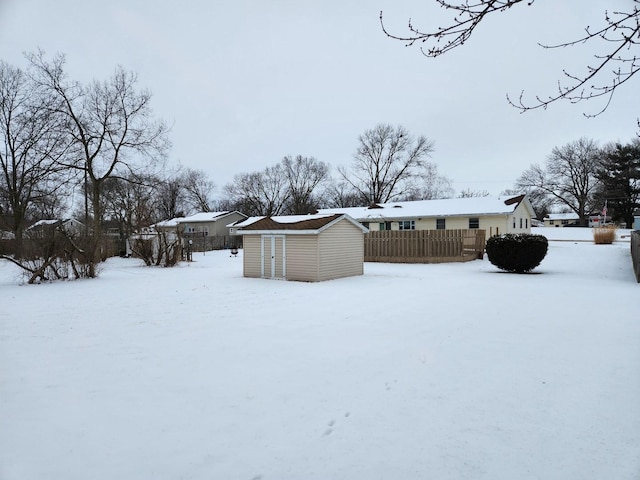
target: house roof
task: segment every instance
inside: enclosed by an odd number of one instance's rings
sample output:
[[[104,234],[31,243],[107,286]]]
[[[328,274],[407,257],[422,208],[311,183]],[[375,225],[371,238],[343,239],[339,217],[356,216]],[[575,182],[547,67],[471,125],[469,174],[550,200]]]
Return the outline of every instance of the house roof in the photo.
[[[69,223],[73,226],[73,223],[80,224],[80,223],[71,219],[41,219],[26,229],[28,230],[33,228],[37,228],[49,225],[61,225]]]
[[[152,226],[159,228],[174,228],[183,223],[205,223],[214,222],[222,219],[231,214],[236,213],[245,217],[247,216],[237,211],[218,211],[216,212],[201,212],[185,217],[176,217],[171,219],[158,222]]]
[[[177,227],[180,221],[181,221],[185,218],[183,217],[177,217],[175,218],[158,222],[151,226],[158,228],[168,228]]]
[[[579,220],[579,215],[573,212],[569,213],[551,213],[544,217],[544,220],[550,220],[548,221],[559,220]]]
[[[512,213],[524,200],[533,215],[535,213],[527,197],[523,195],[518,196],[496,197],[478,197],[446,199],[394,202],[373,205],[369,207],[355,207],[332,209],[322,209],[317,212],[322,214],[335,213],[346,214],[360,221],[383,220],[432,217],[504,215]]]
[[[366,228],[349,216],[344,214],[314,214],[312,215],[297,215],[268,217],[266,216],[250,217],[240,222],[236,223],[232,226],[237,229],[237,233],[270,233],[305,234],[317,234],[341,220],[344,219],[356,226],[364,232],[367,232]]]
[[[208,222],[212,222],[216,221],[233,213],[238,213],[245,216],[239,212],[227,211],[218,211],[216,212],[204,212],[198,213],[185,217],[179,218],[177,223],[189,223]]]

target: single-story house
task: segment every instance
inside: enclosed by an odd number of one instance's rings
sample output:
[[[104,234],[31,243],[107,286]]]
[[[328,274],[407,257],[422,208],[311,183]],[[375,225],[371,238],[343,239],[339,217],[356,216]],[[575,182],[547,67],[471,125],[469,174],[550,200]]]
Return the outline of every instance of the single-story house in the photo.
[[[582,226],[579,215],[573,212],[569,213],[552,213],[547,215],[544,219],[544,226],[551,227]],[[611,224],[612,220],[610,216],[604,216],[598,213],[589,215],[587,223],[588,227],[592,228]]]
[[[318,210],[319,214],[347,214],[361,223],[371,231],[386,230],[435,230],[458,229],[485,229],[487,237],[507,233],[531,233],[532,219],[536,218],[534,210],[526,194],[516,196],[492,197],[477,197],[396,202],[377,204],[366,207],[334,208]]]
[[[246,219],[247,216],[237,211],[220,211],[216,212],[204,212],[184,217],[179,217],[154,224],[155,230],[169,233],[176,233],[179,229],[182,237],[192,245],[195,250],[206,250],[219,249],[233,246],[237,246],[228,225]]]
[[[243,273],[245,277],[281,279],[314,282],[359,275],[363,275],[364,249],[364,234],[368,230],[361,224],[346,214],[318,214],[268,217],[252,217],[233,225],[234,233],[243,236]]]
[[[580,223],[580,219],[577,213],[572,212],[570,213],[551,213],[543,218],[544,226],[547,227],[562,227],[570,225],[576,225]]]

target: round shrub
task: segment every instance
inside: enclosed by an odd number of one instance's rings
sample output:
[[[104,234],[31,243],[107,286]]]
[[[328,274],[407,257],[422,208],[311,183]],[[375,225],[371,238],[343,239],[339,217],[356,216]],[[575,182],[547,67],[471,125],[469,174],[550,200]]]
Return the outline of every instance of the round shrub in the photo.
[[[506,234],[495,236],[489,238],[486,245],[486,250],[489,261],[498,268],[509,272],[522,273],[529,272],[539,265],[546,255],[548,248],[548,242],[547,238],[541,235],[527,234]]]

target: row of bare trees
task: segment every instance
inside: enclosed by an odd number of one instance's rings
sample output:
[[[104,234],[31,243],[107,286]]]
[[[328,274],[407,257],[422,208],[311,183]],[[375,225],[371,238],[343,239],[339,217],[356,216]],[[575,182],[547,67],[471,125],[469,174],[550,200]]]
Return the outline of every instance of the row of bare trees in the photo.
[[[0,166],[2,173],[0,194],[3,218],[14,235],[13,261],[19,261],[23,256],[23,239],[29,219],[53,215],[70,206],[68,200],[78,193],[83,199],[83,222],[86,229],[80,243],[74,243],[86,267],[86,276],[96,277],[96,266],[104,255],[102,243],[106,204],[104,194],[118,182],[137,182],[161,167],[169,148],[167,126],[154,118],[150,105],[151,93],[138,87],[136,75],[118,67],[109,79],[84,84],[68,78],[65,71],[65,57],[60,54],[48,60],[43,51],[27,54],[28,66],[25,71],[0,60],[0,126],[1,132]]]
[[[21,69],[0,60],[0,230],[13,233],[13,248],[0,254],[19,264],[26,258],[25,240],[32,241],[28,227],[38,219],[69,219],[69,211],[84,229],[71,237],[70,232],[59,229],[56,235],[65,235],[67,251],[71,246],[78,251],[67,257],[85,265],[81,270],[89,277],[97,276],[96,266],[105,256],[104,233],[117,231],[121,243],[145,226],[191,213],[225,209],[239,210],[248,215],[305,214],[322,207],[343,207],[407,199],[443,197],[452,194],[450,180],[438,174],[436,165],[428,160],[434,144],[423,136],[415,138],[403,127],[380,124],[361,134],[352,165],[337,170],[337,178],[332,177],[330,165],[310,156],[285,156],[280,162],[261,171],[238,174],[223,190],[220,198],[214,199],[215,185],[204,171],[187,168],[165,169],[170,145],[167,125],[153,116],[150,92],[139,87],[136,75],[119,67],[105,80],[84,84],[68,77],[63,54],[48,58],[42,51],[26,54],[27,68]]]
[[[349,166],[337,168],[337,177],[332,177],[330,166],[310,156],[285,156],[282,161],[261,171],[238,174],[224,189],[224,205],[250,215],[306,214],[320,208],[361,206],[398,200],[408,200],[441,198],[454,195],[450,180],[438,173],[436,164],[427,160],[433,151],[433,143],[423,136],[415,138],[405,127],[379,124],[359,135],[357,149]]]
[[[606,203],[609,216],[615,221],[630,227],[633,221],[634,211],[640,207],[640,140],[635,138],[626,144],[619,143],[610,143],[600,147],[596,141],[586,138],[581,138],[563,146],[554,148],[543,165],[537,164],[532,165],[516,180],[515,191],[529,193],[539,218],[552,209],[556,209],[577,214],[582,224],[586,226],[589,215],[602,211]]]

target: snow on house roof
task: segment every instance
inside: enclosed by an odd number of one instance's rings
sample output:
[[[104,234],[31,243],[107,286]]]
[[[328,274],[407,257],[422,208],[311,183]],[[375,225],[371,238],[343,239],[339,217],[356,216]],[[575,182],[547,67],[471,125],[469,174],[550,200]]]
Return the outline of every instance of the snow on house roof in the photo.
[[[180,219],[178,223],[201,222],[209,222],[214,221],[220,217],[232,213],[229,211],[218,211],[216,212],[203,212],[194,214]]]
[[[463,215],[477,215],[508,214],[513,212],[525,197],[521,196],[495,197],[479,197],[395,202],[365,207],[355,207],[331,209],[320,209],[318,213],[336,213],[347,214],[360,221],[364,221],[376,219],[391,219],[427,217],[441,217]]]
[[[43,219],[36,222],[28,228],[33,228],[45,225],[53,225],[58,223],[62,221],[58,219]]]
[[[33,228],[37,228],[45,226],[56,225],[69,225],[67,226],[82,225],[77,221],[72,219],[66,218],[68,219],[42,219],[36,222],[27,229],[28,230]]]
[[[576,213],[572,212],[570,213],[551,213],[544,217],[544,220],[579,220],[579,216]]]
[[[232,213],[238,213],[241,215],[245,216],[239,212],[227,211],[219,211],[215,212],[201,212],[185,217],[178,217],[167,220],[161,221],[152,226],[154,227],[167,228],[173,228],[178,226],[178,224],[188,223],[209,222],[217,221],[219,219]]]
[[[151,226],[158,228],[158,227],[163,228],[163,227],[168,228],[177,227],[177,225],[185,218],[183,217],[178,217],[158,222]]]

